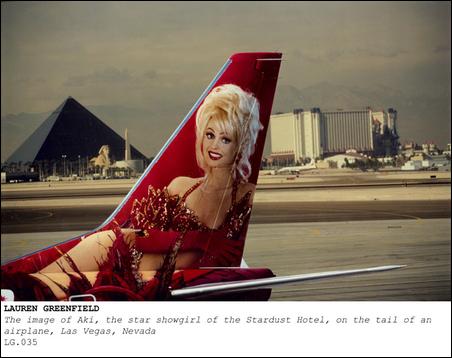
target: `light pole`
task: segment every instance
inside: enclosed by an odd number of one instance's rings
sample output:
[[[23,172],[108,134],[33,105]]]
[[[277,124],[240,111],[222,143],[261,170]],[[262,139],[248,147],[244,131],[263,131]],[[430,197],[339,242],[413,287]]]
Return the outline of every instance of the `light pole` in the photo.
[[[63,161],[63,177],[67,176],[66,175],[66,170],[65,163],[66,155],[62,155]]]

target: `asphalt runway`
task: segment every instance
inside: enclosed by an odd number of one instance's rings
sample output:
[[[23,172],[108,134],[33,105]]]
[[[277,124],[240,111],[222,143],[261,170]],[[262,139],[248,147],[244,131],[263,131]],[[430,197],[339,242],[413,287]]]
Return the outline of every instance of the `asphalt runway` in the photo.
[[[391,271],[306,282],[301,284],[282,286],[273,289],[271,300],[322,301],[451,301],[450,266],[451,243],[450,234],[450,219],[429,219],[427,220],[393,220],[322,223],[263,224],[250,226],[244,257],[250,267],[270,267],[278,276],[285,275],[371,267],[396,264],[408,266]]]
[[[425,219],[356,221],[338,222],[259,224],[250,224],[245,247],[244,257],[249,267],[269,267],[277,276],[372,267],[386,265],[408,265],[403,268],[385,272],[333,278],[275,287],[270,300],[295,301],[451,301],[450,270],[450,255],[451,251],[450,228],[450,219]],[[50,233],[2,234],[2,263],[27,253],[67,240],[85,232],[48,232]]]
[[[8,185],[2,188],[1,195],[2,201],[9,201],[29,199],[38,199],[61,198],[81,197],[89,199],[99,197],[109,197],[114,196],[123,197],[129,192],[134,183],[117,183],[116,186],[114,181],[104,186],[98,185],[89,186],[90,183],[83,182],[55,183],[49,184],[45,187],[45,183],[29,183],[36,185],[28,187]],[[340,189],[349,188],[354,188],[359,189],[363,188],[384,187],[395,187],[444,185],[450,186],[450,178],[426,179],[412,179],[372,180],[368,179],[364,180],[358,177],[353,177],[353,181],[347,177],[338,179],[330,179],[325,182],[318,181],[310,182],[293,182],[289,181],[275,184],[267,183],[259,184],[256,188],[257,191],[277,190],[292,190],[296,191],[302,189],[306,190],[332,188]]]
[[[275,202],[271,203],[263,202],[254,203],[251,219],[251,224],[278,223],[316,222],[356,221],[369,220],[451,218],[451,200],[411,200],[409,201],[350,201],[342,202],[338,201],[328,202]],[[53,232],[57,231],[90,230],[99,226],[114,210],[116,206],[89,206],[85,207],[78,206],[74,207],[43,207],[1,208],[1,233]]]

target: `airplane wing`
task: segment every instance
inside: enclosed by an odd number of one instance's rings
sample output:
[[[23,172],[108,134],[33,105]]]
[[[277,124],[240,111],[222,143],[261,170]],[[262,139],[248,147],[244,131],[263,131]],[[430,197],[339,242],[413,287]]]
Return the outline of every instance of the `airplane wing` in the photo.
[[[175,299],[199,299],[203,297],[207,297],[213,295],[242,292],[260,288],[269,288],[282,285],[299,283],[306,281],[331,278],[335,277],[380,272],[401,268],[407,265],[389,265],[358,269],[322,272],[284,276],[273,277],[250,280],[245,280],[223,283],[215,283],[199,285],[180,289],[171,290],[171,297]]]

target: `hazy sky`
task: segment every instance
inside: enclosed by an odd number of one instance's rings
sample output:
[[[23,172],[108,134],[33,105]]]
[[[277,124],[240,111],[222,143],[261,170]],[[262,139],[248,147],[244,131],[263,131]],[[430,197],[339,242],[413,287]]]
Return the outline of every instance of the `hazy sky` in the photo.
[[[282,51],[284,57],[279,85],[289,85],[302,89],[323,82],[366,88],[376,84],[393,87],[407,95],[450,96],[450,44],[451,10],[449,2],[325,2],[148,2],[1,2],[1,115],[54,110],[69,94],[85,105],[121,106],[150,110],[158,116],[175,115],[190,108],[218,70],[232,53],[246,51]],[[443,120],[450,130],[450,110]]]

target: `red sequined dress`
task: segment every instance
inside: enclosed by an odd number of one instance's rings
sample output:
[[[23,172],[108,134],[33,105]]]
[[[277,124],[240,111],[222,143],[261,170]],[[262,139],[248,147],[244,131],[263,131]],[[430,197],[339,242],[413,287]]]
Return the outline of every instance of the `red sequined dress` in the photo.
[[[196,214],[187,206],[186,201],[189,195],[201,185],[201,180],[194,185],[182,196],[169,194],[166,188],[162,190],[149,187],[148,196],[140,201],[135,201],[131,214],[131,220],[133,228],[142,230],[143,235],[136,238],[136,249],[145,253],[160,253],[165,254],[171,246],[176,244],[180,245],[179,251],[200,251],[202,255],[198,262],[194,262],[190,267],[224,267],[239,266],[244,246],[244,234],[251,210],[250,201],[251,191],[245,194],[240,200],[236,201],[237,191],[237,185],[233,185],[232,191],[231,206],[227,212],[224,220],[220,226],[214,229],[208,227],[200,221]]]

